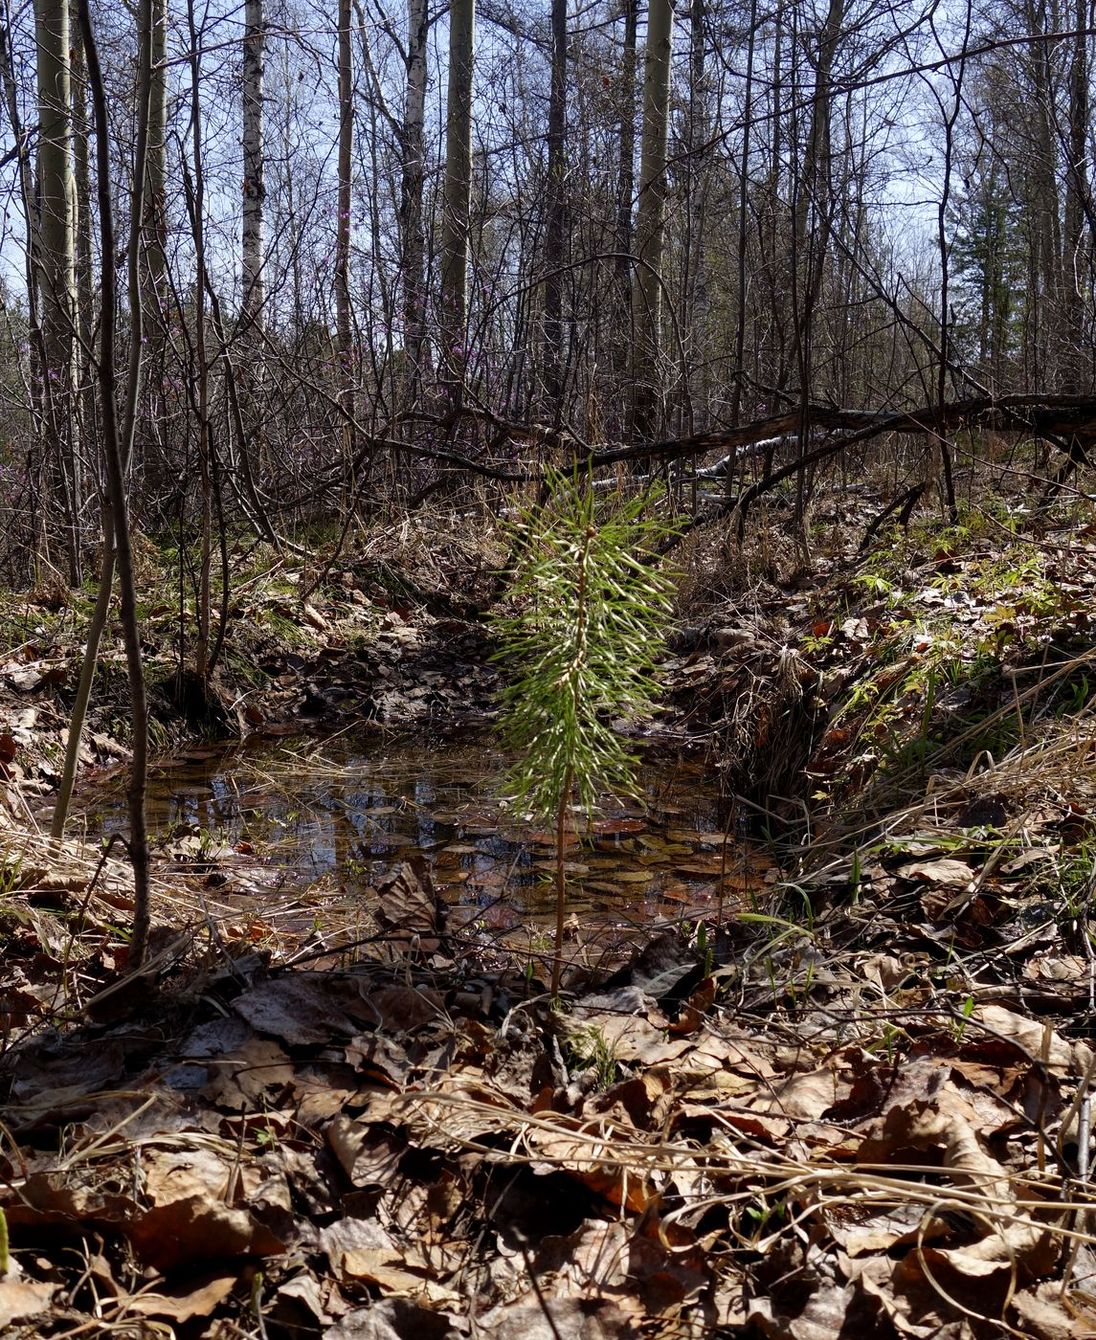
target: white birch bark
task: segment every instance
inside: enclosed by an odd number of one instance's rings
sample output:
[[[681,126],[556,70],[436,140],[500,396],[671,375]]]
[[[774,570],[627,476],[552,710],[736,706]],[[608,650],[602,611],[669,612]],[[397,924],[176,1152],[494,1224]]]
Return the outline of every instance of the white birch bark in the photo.
[[[148,149],[146,172],[145,210],[143,234],[145,290],[142,296],[145,325],[151,340],[158,345],[164,331],[164,306],[167,298],[166,215],[167,167],[166,161],[167,105],[166,33],[167,25],[167,0],[152,0],[151,63],[150,71]]]
[[[263,112],[265,61],[265,26],[262,0],[246,0],[243,54],[243,212],[242,235],[242,314],[246,326],[256,333],[262,328],[265,294],[264,276],[265,230],[264,117]]]

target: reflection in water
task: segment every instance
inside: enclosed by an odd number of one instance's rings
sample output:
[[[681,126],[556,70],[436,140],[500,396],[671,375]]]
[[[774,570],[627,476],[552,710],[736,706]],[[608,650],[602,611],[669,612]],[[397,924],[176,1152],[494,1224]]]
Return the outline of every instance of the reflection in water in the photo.
[[[299,889],[325,876],[347,895],[359,893],[394,862],[414,855],[427,864],[437,887],[452,903],[481,909],[492,924],[503,926],[548,912],[554,835],[507,810],[501,798],[507,760],[489,744],[355,742],[345,735],[315,746],[269,742],[230,751],[200,750],[167,761],[150,780],[149,825],[181,859],[228,858],[253,852],[279,863]],[[733,838],[724,843],[725,808],[709,769],[700,761],[661,756],[646,763],[640,773],[641,800],[605,801],[600,818],[569,848],[568,874],[572,912],[619,913],[638,920],[682,910],[757,881],[757,860]],[[124,806],[118,794],[87,816],[90,826],[108,832],[125,826]]]

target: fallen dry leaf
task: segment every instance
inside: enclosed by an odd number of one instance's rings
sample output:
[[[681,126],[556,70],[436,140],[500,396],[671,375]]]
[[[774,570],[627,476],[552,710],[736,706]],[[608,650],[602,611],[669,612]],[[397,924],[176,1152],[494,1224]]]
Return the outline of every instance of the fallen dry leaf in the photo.
[[[974,878],[975,871],[965,862],[952,858],[942,858],[936,860],[911,862],[899,867],[896,873],[903,878],[931,884],[968,888]]]
[[[58,1285],[11,1279],[0,1279],[0,1330],[14,1323],[39,1316],[48,1309],[57,1290]]]
[[[193,1281],[170,1291],[146,1292],[123,1301],[123,1316],[127,1313],[167,1320],[181,1324],[199,1317],[208,1317],[231,1293],[237,1282],[236,1274],[226,1275],[218,1272],[203,1283],[195,1285]]]

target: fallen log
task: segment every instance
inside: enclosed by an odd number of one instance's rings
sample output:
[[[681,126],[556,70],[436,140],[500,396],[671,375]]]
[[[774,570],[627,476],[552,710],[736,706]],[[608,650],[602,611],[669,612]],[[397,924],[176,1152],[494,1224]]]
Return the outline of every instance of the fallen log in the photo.
[[[753,485],[743,497],[744,506],[796,471],[850,447],[890,433],[938,438],[963,429],[1035,436],[1052,443],[1063,455],[1066,472],[1088,463],[1090,450],[1096,443],[1096,395],[1028,395],[982,396],[909,410],[855,409],[813,404],[735,427],[679,437],[593,449],[565,428],[506,420],[488,410],[470,405],[449,416],[406,415],[448,436],[459,418],[480,422],[493,431],[496,445],[572,457],[577,468],[593,472],[617,464],[650,461],[666,463],[722,452],[721,458],[697,472],[698,478],[718,479],[726,475],[738,460],[787,447],[798,447],[797,458]],[[418,444],[370,431],[366,424],[355,423],[361,446],[357,468],[371,452],[390,451],[503,483],[543,482],[540,465],[525,468],[495,450],[476,456],[441,445]],[[343,462],[333,462],[305,496],[336,483],[345,469]],[[284,502],[287,507],[299,505],[301,497]]]
[[[668,461],[722,450],[729,455],[740,449],[773,439],[786,441],[816,438],[820,432],[837,435],[827,444],[835,450],[852,441],[861,442],[889,433],[935,436],[967,429],[1003,433],[1022,433],[1047,439],[1072,458],[1080,447],[1087,459],[1087,449],[1096,439],[1096,396],[1066,395],[1014,395],[997,397],[978,397],[910,410],[857,410],[815,404],[732,428],[654,442],[615,447],[595,452],[587,460],[591,468],[655,457]]]

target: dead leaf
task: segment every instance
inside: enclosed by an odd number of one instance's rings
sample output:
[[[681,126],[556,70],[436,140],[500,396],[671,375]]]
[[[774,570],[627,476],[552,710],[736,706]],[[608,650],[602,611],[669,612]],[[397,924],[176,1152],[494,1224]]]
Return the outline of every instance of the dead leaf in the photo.
[[[57,1285],[11,1279],[0,1279],[0,1330],[14,1323],[38,1316],[50,1307]]]
[[[615,1060],[627,1063],[637,1062],[646,1066],[657,1065],[674,1059],[690,1049],[689,1039],[667,1040],[664,1030],[656,1027],[646,1019],[633,1016],[576,1009],[573,1015],[576,1033],[588,1043],[590,1038],[596,1038],[598,1047]]]
[[[347,1176],[356,1188],[390,1184],[398,1175],[400,1162],[406,1149],[405,1143],[383,1128],[339,1115],[328,1127],[325,1133],[332,1150]]]
[[[377,900],[376,920],[389,932],[389,944],[399,952],[406,953],[413,948],[428,954],[437,951],[445,913],[444,906],[436,896],[424,863],[419,869],[406,861],[399,864],[377,883],[375,893]]]
[[[317,631],[324,633],[330,631],[330,623],[311,603],[304,601],[301,605],[301,613],[306,622]]]
[[[495,1307],[476,1318],[479,1327],[494,1340],[567,1340],[619,1340],[637,1335],[635,1311],[626,1311],[625,1301],[604,1301],[549,1297],[545,1299],[528,1298]]]
[[[972,1017],[982,1023],[988,1034],[1011,1041],[1033,1060],[1045,1062],[1050,1070],[1055,1073],[1082,1074],[1087,1070],[1092,1058],[1092,1050],[1083,1042],[1068,1043],[1056,1032],[1037,1021],[995,1004],[976,1008]]]
[[[296,973],[264,981],[240,994],[232,1007],[258,1031],[274,1035],[290,1046],[330,1045],[341,1037],[351,1037],[373,1020],[372,1011],[363,1003],[360,985],[345,977],[318,973]]]
[[[376,1026],[388,1032],[402,1033],[415,1031],[445,1018],[443,997],[438,992],[425,988],[416,988],[403,984],[394,984],[373,988],[365,997],[365,1004],[376,1013]]]
[[[456,1318],[449,1314],[420,1306],[406,1299],[383,1299],[376,1303],[350,1312],[335,1325],[324,1331],[322,1340],[456,1340],[467,1333],[466,1328],[458,1323]]]
[[[426,1277],[404,1267],[410,1250],[407,1245],[399,1244],[374,1220],[344,1218],[322,1230],[319,1241],[322,1250],[326,1252],[334,1274],[343,1282],[375,1284],[387,1293],[402,1293],[421,1294],[426,1289]]]
[[[143,1293],[124,1302],[126,1312],[154,1318],[165,1318],[178,1324],[184,1323],[198,1317],[208,1317],[231,1293],[237,1282],[237,1276],[217,1273],[198,1286],[192,1281],[174,1290]]]
[[[208,1061],[211,1077],[202,1092],[210,1101],[235,1110],[251,1109],[261,1102],[271,1106],[271,1096],[279,1094],[292,1084],[295,1073],[288,1056],[278,1044],[270,1039],[252,1037],[244,1046]]]
[[[204,1195],[199,1195],[154,1208],[139,1218],[128,1230],[128,1235],[139,1255],[149,1264],[166,1272],[200,1261],[217,1261],[238,1256],[268,1256],[281,1254],[287,1246],[264,1225],[256,1221],[246,1209],[229,1207]]]
[[[851,1286],[824,1285],[820,1287],[816,1284],[803,1309],[796,1315],[787,1315],[772,1297],[758,1298],[751,1303],[748,1316],[749,1322],[763,1335],[776,1340],[831,1340],[840,1335],[869,1334],[861,1330],[853,1331],[848,1327],[847,1318],[858,1292]]]
[[[819,1120],[832,1107],[848,1095],[851,1085],[846,1081],[840,1081],[832,1068],[827,1068],[796,1074],[776,1086],[772,1095],[759,1097],[755,1105],[757,1111],[811,1121]]]
[[[1069,1307],[1063,1306],[1061,1287],[1058,1283],[1045,1282],[1014,1294],[1010,1304],[1010,1311],[1016,1315],[1010,1319],[1022,1326],[1023,1334],[1031,1340],[1077,1340],[1078,1336],[1096,1334],[1096,1313],[1090,1300],[1086,1306],[1083,1299],[1074,1300],[1067,1292]]]
[[[657,1198],[654,1164],[658,1153],[652,1148],[648,1167],[644,1168],[644,1157],[638,1149],[633,1149],[626,1167],[614,1154],[615,1142],[611,1132],[601,1135],[591,1131],[578,1131],[562,1126],[555,1129],[543,1125],[531,1129],[526,1136],[526,1144],[534,1161],[532,1167],[538,1174],[561,1171],[580,1181],[610,1202],[636,1213],[643,1213]]]
[[[942,858],[937,860],[911,862],[898,868],[896,873],[904,879],[919,881],[936,885],[942,885],[967,889],[973,880],[976,872],[966,862],[951,858]]]

